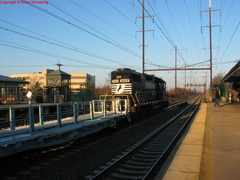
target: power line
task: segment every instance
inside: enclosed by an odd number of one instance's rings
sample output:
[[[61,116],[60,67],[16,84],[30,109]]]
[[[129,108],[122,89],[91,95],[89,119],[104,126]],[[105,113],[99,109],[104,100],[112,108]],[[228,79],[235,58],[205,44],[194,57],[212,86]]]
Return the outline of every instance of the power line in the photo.
[[[160,31],[161,31],[164,36],[172,46],[173,47],[175,47],[175,43],[173,42],[171,37],[165,33],[162,29],[158,24],[158,23],[155,22],[155,23]],[[153,21],[153,18],[150,14],[146,8],[145,9],[145,10],[150,17],[150,19],[151,17]],[[138,0],[138,1],[140,4],[142,3]]]
[[[49,52],[43,51],[36,49],[25,46],[10,42],[3,40],[0,39],[0,41],[3,41],[9,43],[9,44],[0,43],[0,45],[3,45],[4,46],[13,48],[22,50],[30,52],[32,52],[45,55],[58,58],[60,59],[64,59],[65,60],[79,63],[84,64],[90,65],[96,67],[100,67],[104,69],[111,69],[104,66],[98,65],[87,62],[83,62],[75,59],[63,56]],[[15,44],[13,45],[8,45],[10,44]]]
[[[195,43],[198,50],[199,51],[200,51],[199,48],[196,38],[196,36],[193,30],[193,27],[189,12],[188,7],[186,3],[186,0],[184,0],[184,2],[186,10],[188,17],[189,22],[191,26],[191,30],[193,34]]]
[[[231,42],[234,36],[237,31],[238,28],[240,24],[240,21],[239,21],[231,37],[230,41],[229,41],[227,46],[222,56],[220,62],[222,60],[225,54],[228,49]]]
[[[115,10],[119,13],[129,21],[134,24],[136,23],[133,21],[124,14],[114,6],[106,0],[103,0]]]
[[[169,42],[171,44],[174,49],[176,45],[175,44],[170,36],[165,34],[162,29],[158,24],[159,23],[154,23],[156,24],[158,28]],[[150,18],[154,21],[153,17],[152,17],[149,12],[145,7],[145,10]],[[178,54],[185,63],[186,63],[184,59],[180,53],[178,51]],[[140,4],[142,3],[138,0],[138,1]]]
[[[103,60],[114,63],[125,66],[127,66],[123,64],[116,61],[110,60],[106,58],[101,57],[98,55],[85,51],[79,49],[75,47],[70,47],[63,45],[52,42],[42,39],[29,35],[19,32],[13,30],[0,26],[0,30],[1,29],[14,33],[30,38],[41,41],[45,43],[51,44],[56,46],[64,48],[70,50],[81,53],[97,58]]]
[[[105,20],[96,14],[94,13],[82,6],[78,3],[72,0],[69,0],[80,8],[85,11],[89,14],[90,14],[95,17],[99,20],[100,20],[106,24],[112,27],[122,33],[125,34],[130,37],[135,39],[134,36],[125,31],[121,29],[109,22]]]
[[[170,16],[173,23],[174,27],[175,30],[182,45],[184,47],[182,40],[177,29],[176,24],[172,15],[172,13],[167,2],[166,1],[168,11],[169,11]]]
[[[33,3],[29,3],[31,4],[27,4],[37,9],[54,17],[68,24],[73,26],[74,27],[79,29],[97,38],[104,41],[117,47],[135,56],[139,58],[141,58],[141,56],[124,46],[116,42],[111,41],[104,38],[85,29],[69,21],[68,21],[65,19],[51,12],[40,7],[33,4]],[[49,4],[51,5],[55,7],[55,6],[50,3]],[[70,15],[69,15],[70,17],[72,16]],[[68,14],[67,12],[66,14]]]
[[[156,12],[153,7],[149,1],[147,1],[147,2],[149,6],[153,12],[154,16],[154,24],[156,24],[156,22],[155,18],[156,18],[162,27],[163,29],[166,33],[166,34],[170,34],[169,33],[165,25],[164,24],[163,20],[161,18],[160,12],[159,14],[157,7],[156,9],[156,4],[154,3],[156,10]],[[158,49],[157,47],[155,52],[158,52],[159,50],[161,51],[161,55],[166,56],[165,53],[166,52],[168,52],[168,48],[167,50],[166,45],[163,44],[164,41],[159,40],[158,35],[157,35],[158,33],[160,37],[162,37],[159,32],[160,31],[156,31],[156,35],[154,36],[154,40],[159,47]],[[165,48],[165,51],[162,50],[162,48]],[[167,59],[166,57],[165,59]]]

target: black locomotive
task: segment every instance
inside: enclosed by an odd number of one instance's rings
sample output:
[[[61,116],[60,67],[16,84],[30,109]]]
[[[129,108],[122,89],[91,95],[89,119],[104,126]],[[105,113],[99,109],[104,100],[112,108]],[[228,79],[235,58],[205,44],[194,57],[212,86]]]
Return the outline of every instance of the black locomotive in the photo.
[[[160,78],[156,77],[153,75],[149,75],[137,72],[133,70],[127,68],[123,68],[111,72],[111,98],[118,99],[120,104],[123,109],[124,107],[124,102],[128,102],[130,107],[128,111],[129,112],[138,116],[142,116],[146,114],[151,112],[155,109],[162,109],[167,108],[169,104],[166,92],[166,82]]]

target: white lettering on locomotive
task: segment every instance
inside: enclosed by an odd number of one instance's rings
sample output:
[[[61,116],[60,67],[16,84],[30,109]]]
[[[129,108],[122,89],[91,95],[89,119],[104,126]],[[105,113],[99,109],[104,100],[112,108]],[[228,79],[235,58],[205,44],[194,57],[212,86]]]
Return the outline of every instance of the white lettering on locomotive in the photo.
[[[118,84],[115,92],[117,94],[122,94],[124,90],[125,86],[124,84]]]
[[[132,92],[132,87],[131,83],[126,83],[128,84],[112,84],[112,89],[111,87],[112,94],[127,94]]]

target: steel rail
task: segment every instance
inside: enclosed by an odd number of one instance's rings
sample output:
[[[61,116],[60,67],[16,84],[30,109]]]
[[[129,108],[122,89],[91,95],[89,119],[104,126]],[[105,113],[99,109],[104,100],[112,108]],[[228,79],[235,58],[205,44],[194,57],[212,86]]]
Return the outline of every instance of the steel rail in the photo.
[[[199,98],[199,102],[193,111],[191,115],[192,116],[189,116],[187,120],[178,132],[174,138],[167,147],[164,152],[158,159],[154,164],[150,170],[146,174],[142,179],[143,180],[148,179],[151,174],[154,170],[165,155],[171,148],[181,135],[181,134],[185,128],[189,123],[191,120],[195,115],[202,101],[202,97],[200,100]],[[194,104],[196,102],[195,100]]]
[[[88,178],[92,180],[95,179],[101,179],[104,177],[105,177],[111,173],[109,172],[112,172],[114,168],[118,167],[119,165],[120,164],[131,156],[143,146],[151,140],[155,136],[161,131],[174,121],[174,120],[178,118],[185,112],[191,108],[195,102],[199,99],[199,97],[195,99],[193,103],[189,105],[183,110],[172,118],[167,122],[161,126],[145,137],[137,143],[136,143],[135,147],[130,150],[124,154],[112,163],[104,168],[105,169],[101,170],[96,174]],[[151,173],[153,169],[155,169],[156,166],[162,158],[163,156],[162,154],[157,160],[143,178],[144,179],[146,179]],[[165,154],[171,145],[169,144],[167,148],[167,149],[164,150],[164,154]],[[171,144],[175,141],[177,137],[175,136],[173,140],[172,139]],[[178,131],[177,136],[179,136],[180,132],[179,133]],[[183,127],[182,127],[180,131],[184,130],[183,129]],[[184,125],[185,126],[187,123],[184,124]],[[195,110],[196,111],[197,107]]]

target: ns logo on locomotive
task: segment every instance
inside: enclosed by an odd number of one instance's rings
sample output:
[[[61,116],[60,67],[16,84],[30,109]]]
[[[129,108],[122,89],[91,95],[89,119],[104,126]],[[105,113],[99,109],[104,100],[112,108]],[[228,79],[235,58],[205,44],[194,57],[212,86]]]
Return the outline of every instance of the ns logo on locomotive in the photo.
[[[121,108],[125,108],[124,103],[128,103],[128,107],[130,107],[128,111],[131,115],[138,116],[143,116],[157,109],[163,109],[167,108],[169,104],[166,92],[166,83],[163,79],[153,76],[155,75],[150,75],[137,72],[128,68],[121,68],[111,72],[111,95],[105,96],[101,96],[101,98],[108,99],[117,99],[120,104],[121,104]]]

